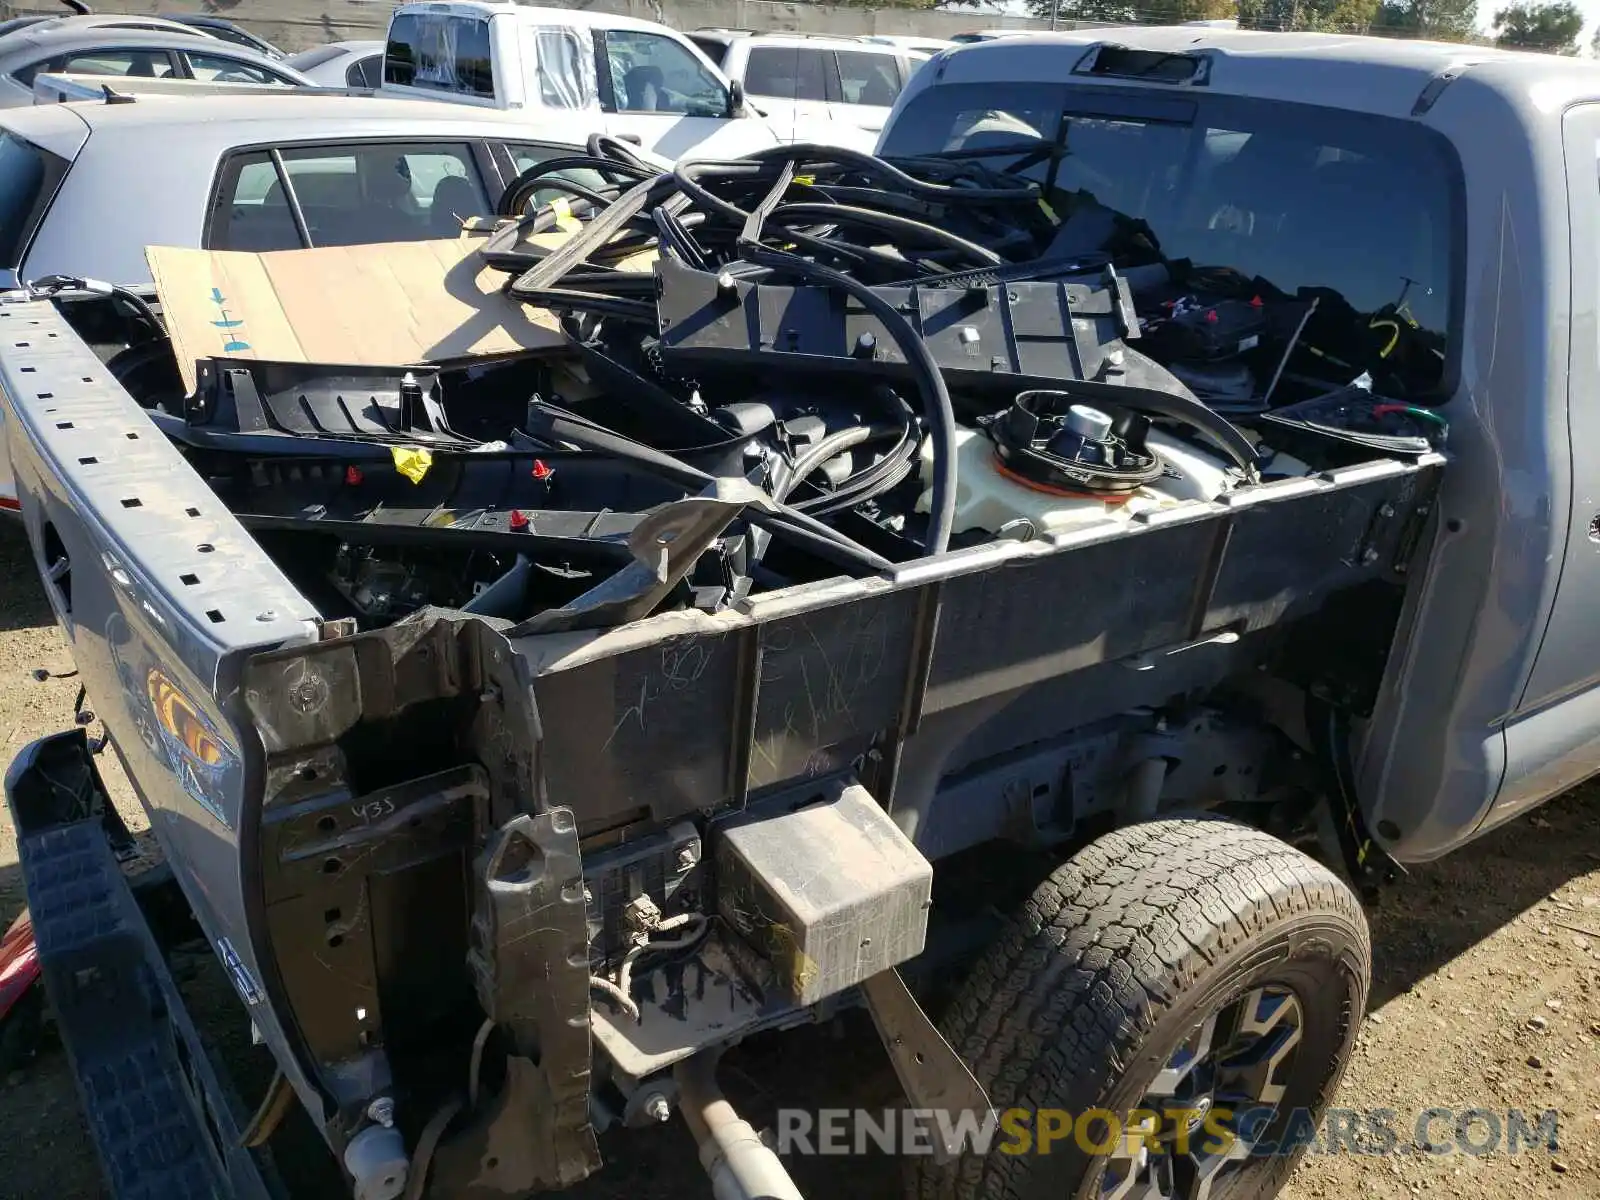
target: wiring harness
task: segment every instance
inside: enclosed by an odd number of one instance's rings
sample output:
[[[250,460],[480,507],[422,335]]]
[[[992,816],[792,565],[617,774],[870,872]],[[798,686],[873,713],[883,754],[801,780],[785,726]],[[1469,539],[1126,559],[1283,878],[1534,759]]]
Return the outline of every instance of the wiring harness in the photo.
[[[873,502],[909,477],[924,437],[932,442],[931,502],[921,550],[939,554],[950,544],[956,491],[956,403],[921,322],[884,294],[895,288],[961,290],[1107,269],[1104,260],[1051,263],[1032,258],[1052,229],[1035,184],[974,162],[930,158],[895,163],[833,146],[780,146],[732,161],[686,161],[658,171],[616,140],[598,136],[589,141],[587,155],[553,159],[525,171],[508,190],[501,207],[507,221],[481,248],[485,261],[513,276],[507,290],[522,301],[560,313],[573,340],[602,353],[612,369],[642,343],[645,368],[654,368],[658,407],[669,407],[675,395],[692,409],[700,393],[685,397],[651,357],[666,321],[658,307],[664,284],[657,275],[637,269],[642,254],[716,276],[718,287],[731,294],[741,284],[811,285],[830,290],[878,321],[914,391],[914,410],[894,391],[874,418],[839,427],[796,455],[772,486],[773,497],[803,515],[827,516]],[[824,465],[858,446],[876,451],[860,469],[820,490],[803,486]]]

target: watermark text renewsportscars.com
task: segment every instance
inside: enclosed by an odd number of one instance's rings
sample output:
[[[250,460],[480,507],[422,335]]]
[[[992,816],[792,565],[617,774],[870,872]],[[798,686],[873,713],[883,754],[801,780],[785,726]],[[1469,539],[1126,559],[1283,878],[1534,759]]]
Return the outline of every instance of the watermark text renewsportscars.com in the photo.
[[[1559,1114],[1555,1109],[1536,1113],[1515,1109],[1430,1107],[1409,1115],[1387,1108],[1329,1108],[1319,1120],[1308,1109],[1282,1110],[1266,1107],[1235,1110],[1219,1107],[1137,1109],[1121,1115],[1102,1108],[1075,1114],[1061,1109],[1010,1109],[990,1114],[923,1109],[779,1109],[772,1144],[779,1155],[934,1154],[936,1143],[960,1154],[1062,1154],[1070,1148],[1092,1155],[1119,1156],[1145,1148],[1152,1154],[1164,1153],[1261,1157],[1297,1153],[1384,1156],[1398,1153],[1430,1155],[1555,1152],[1558,1148]]]

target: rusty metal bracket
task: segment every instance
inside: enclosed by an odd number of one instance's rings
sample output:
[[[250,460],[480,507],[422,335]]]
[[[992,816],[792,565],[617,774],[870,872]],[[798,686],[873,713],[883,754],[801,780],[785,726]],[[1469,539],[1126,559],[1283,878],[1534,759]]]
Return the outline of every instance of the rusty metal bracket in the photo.
[[[960,1153],[960,1113],[971,1112],[981,1125],[995,1114],[988,1096],[963,1059],[936,1028],[894,968],[873,975],[859,987],[905,1093],[915,1109],[947,1114],[946,1120],[936,1120],[931,1143],[936,1161],[948,1162]]]
[[[590,1066],[589,965],[580,850],[572,810],[556,807],[537,815],[517,815],[492,836],[475,870],[477,891],[468,960],[479,999],[486,1014],[510,1036],[506,1086],[488,1105],[488,1115],[440,1148],[435,1179],[459,1182],[462,1195],[518,1195],[541,1188],[563,1188],[580,1181],[601,1165],[588,1107]],[[525,1151],[509,1157],[495,1148],[519,1144]],[[441,1194],[459,1194],[441,1186]]]

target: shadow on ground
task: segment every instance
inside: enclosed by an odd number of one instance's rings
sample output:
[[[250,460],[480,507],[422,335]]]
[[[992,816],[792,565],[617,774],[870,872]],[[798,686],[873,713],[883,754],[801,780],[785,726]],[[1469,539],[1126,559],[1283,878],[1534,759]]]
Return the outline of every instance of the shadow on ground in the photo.
[[[25,906],[24,885],[20,867],[14,863],[0,863],[0,932],[6,930]]]
[[[1452,856],[1413,868],[1404,880],[1384,892],[1380,901],[1368,911],[1374,937],[1375,977],[1369,1008],[1375,1009],[1443,967],[1575,878],[1600,870],[1600,783],[1585,784],[1532,814],[1494,831]],[[1573,914],[1573,922],[1600,940],[1600,912]]]
[[[45,598],[34,557],[20,521],[14,514],[0,513],[0,632],[53,624],[54,617]]]

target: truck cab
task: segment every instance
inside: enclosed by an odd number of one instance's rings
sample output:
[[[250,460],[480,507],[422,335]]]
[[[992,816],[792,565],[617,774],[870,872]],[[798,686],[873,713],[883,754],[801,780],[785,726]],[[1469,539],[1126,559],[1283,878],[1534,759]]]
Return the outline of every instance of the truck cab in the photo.
[[[793,139],[793,122],[781,132],[744,103],[742,93],[688,38],[663,25],[600,11],[531,7],[508,3],[456,2],[400,5],[391,16],[384,62],[382,91],[526,112],[531,119],[582,125],[585,133],[601,132],[631,141],[666,158],[738,156]],[[870,150],[871,134],[819,120],[805,135]]]
[[[1072,155],[1025,166],[1057,202],[1076,196],[1082,222],[1098,204],[1145,224],[1163,255],[1224,265],[1289,290],[1330,288],[1364,314],[1386,362],[1420,372],[1411,384],[1384,384],[1450,418],[1453,465],[1443,489],[1436,539],[1373,719],[1359,734],[1357,790],[1377,836],[1399,860],[1433,859],[1600,769],[1600,645],[1588,630],[1586,590],[1600,575],[1599,445],[1590,430],[1600,351],[1592,318],[1600,271],[1589,232],[1600,218],[1592,161],[1600,136],[1600,76],[1592,67],[1502,50],[1176,27],[992,38],[935,60],[906,87],[879,143],[880,155],[972,152],[1004,167],[1046,128],[1074,147]],[[1306,331],[1311,343],[1332,311],[1326,301]],[[1301,351],[1293,369],[1331,360]],[[1517,352],[1507,353],[1507,328],[1516,328]]]

